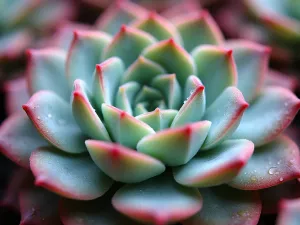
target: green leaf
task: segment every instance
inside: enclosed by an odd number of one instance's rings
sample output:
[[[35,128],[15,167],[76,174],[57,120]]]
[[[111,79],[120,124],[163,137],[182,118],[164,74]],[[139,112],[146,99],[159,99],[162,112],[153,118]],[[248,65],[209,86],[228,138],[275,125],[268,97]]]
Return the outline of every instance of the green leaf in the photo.
[[[208,12],[204,10],[198,12],[188,13],[177,17],[174,23],[184,41],[184,46],[187,51],[190,52],[196,47],[200,45],[208,44],[215,45],[219,45],[223,43],[224,38],[219,28],[216,23]]]
[[[125,83],[131,81],[135,81],[143,85],[149,85],[154,77],[161,74],[165,74],[166,72],[163,67],[156,63],[152,62],[152,61],[147,59],[142,56],[139,56],[137,60],[132,64],[128,67],[124,74],[123,79],[123,83]]]
[[[270,87],[263,90],[262,91],[257,98],[245,112],[243,116],[239,126],[233,134],[231,138],[238,138],[236,139],[244,138],[249,140],[253,142],[256,146],[260,146],[264,144],[268,143],[273,140],[281,134],[290,124],[294,118],[298,111],[300,107],[300,100],[290,91],[284,88],[278,87]]]
[[[122,60],[116,57],[113,57],[105,61],[100,64],[96,65],[96,69],[94,73],[94,81],[92,87],[92,93],[98,110],[101,111],[102,104],[105,103],[111,105],[114,103],[114,99],[116,94],[125,69]]]
[[[164,172],[165,168],[164,164],[157,160],[149,156],[131,149],[122,146],[117,144],[110,143],[99,141],[91,140],[87,140],[86,145],[91,156],[96,165],[105,173],[113,179],[113,180],[126,183],[132,183],[141,182],[150,178],[158,175]]]
[[[230,86],[235,86],[237,81],[237,73],[235,64],[234,60],[232,56],[232,50],[227,50],[223,48],[209,45],[206,45],[198,47],[191,53],[195,61],[197,69],[197,75],[200,79],[206,88],[206,100],[207,106],[210,106],[218,96],[222,93],[224,89]]]
[[[163,95],[167,105],[169,109],[177,109],[181,106],[182,102],[182,95],[180,86],[176,78],[179,78],[174,74],[163,74],[165,75],[160,75],[156,77],[152,80],[152,86],[160,91]]]
[[[156,224],[167,224],[176,222],[188,218],[200,210],[202,206],[202,199],[200,194],[197,189],[184,187],[176,183],[172,178],[162,175],[137,184],[126,185],[117,191],[112,200],[112,204],[118,211],[131,218],[145,223]]]
[[[139,84],[139,83],[133,81],[124,84],[120,86],[116,96],[116,101],[115,106],[120,109],[126,112],[131,115],[133,115],[132,108],[134,101],[134,99],[139,91],[141,87]]]
[[[60,213],[61,219],[64,225],[137,225],[135,222],[122,215],[113,208],[109,198],[109,202],[104,196],[95,200],[87,201],[79,201],[67,199],[62,199],[60,203]]]
[[[156,132],[164,129],[169,128],[174,118],[178,112],[179,111],[168,109],[170,110],[161,110],[158,108],[154,109],[156,110],[146,113],[145,113],[136,117],[137,119],[142,121],[147,124],[155,130]]]
[[[149,104],[150,107],[151,106],[154,104],[150,104],[151,103],[152,103],[163,98],[161,92],[154,88],[146,86],[143,86],[141,90],[135,97],[135,101],[136,103],[145,102],[149,103]]]
[[[130,26],[144,31],[151,34],[154,37],[159,41],[164,40],[171,38],[172,38],[179,44],[183,43],[182,42],[181,37],[177,30],[175,26],[167,20],[156,13],[154,12],[150,12],[147,17],[140,19],[134,21]]]
[[[58,207],[59,197],[51,192],[47,191],[42,188],[33,186],[33,183],[21,189],[19,196],[20,207],[21,219],[20,224],[40,224],[47,225],[60,224],[60,220],[58,211]]]
[[[234,41],[225,43],[225,46],[233,50],[233,56],[236,64],[238,75],[238,79],[237,86],[244,96],[247,102],[251,102],[260,92],[263,85],[265,75],[267,72],[268,65],[270,52],[269,48],[258,44],[247,41],[241,40],[239,41],[238,40]]]
[[[185,84],[186,80],[191,74],[196,74],[196,67],[194,62],[191,56],[179,45],[172,39],[162,41],[152,45],[145,49],[142,54],[144,57],[149,59],[159,64],[169,73],[175,73],[179,83],[182,88]]]
[[[113,182],[110,178],[105,175],[94,163],[89,156],[83,155],[77,155],[65,153],[52,147],[42,147],[33,152],[30,158],[30,166],[35,178],[35,185],[45,188],[57,194],[68,198],[82,200],[89,200],[97,198],[101,196],[109,189]]]
[[[32,124],[30,120],[22,111],[18,113],[14,114],[9,117],[1,124],[0,129],[0,145],[1,153],[20,166],[29,169],[29,158],[32,151],[38,147],[47,145],[48,143],[41,136]]]
[[[148,125],[130,115],[124,111],[118,109],[112,106],[106,104],[102,104],[102,111],[105,123],[110,134],[112,139],[116,142],[127,147],[135,149],[138,142],[145,136],[156,132]]]
[[[71,91],[68,85],[67,81],[65,77],[65,69],[66,53],[59,49],[54,49],[48,48],[40,50],[31,50],[27,51],[28,61],[27,73],[27,77],[28,87],[31,95],[41,90],[48,90],[52,91],[56,93],[64,99],[68,101],[69,100]]]
[[[154,44],[156,40],[149,34],[143,31],[133,28],[122,25],[119,32],[115,35],[113,39],[110,43],[104,50],[102,55],[102,59],[106,59],[115,56],[121,58],[124,63],[126,67],[129,67],[140,55],[143,50],[148,46]]]
[[[143,18],[147,15],[147,11],[143,8],[138,5],[133,3],[130,1],[124,0],[126,1],[116,1],[107,9],[105,11],[99,18],[96,22],[96,28],[103,31],[107,32],[113,35],[115,35],[123,24],[128,24],[134,20]]]
[[[149,155],[154,157],[160,160],[169,166],[175,166],[182,165],[186,163],[193,157],[194,157],[199,150],[203,143],[206,137],[208,132],[211,125],[210,121],[202,121],[190,124],[183,127],[176,128],[166,129],[155,134],[151,135],[145,137],[138,143],[137,148],[138,151]]]
[[[100,140],[111,141],[111,140],[105,126],[95,111],[90,101],[91,95],[88,91],[85,83],[81,80],[77,79],[74,83],[74,89],[71,102],[73,115],[78,125],[83,132],[88,136],[94,139]]]
[[[137,103],[134,110],[134,115],[135,115],[137,116],[148,112],[147,107],[148,107],[148,103],[146,102],[140,102],[142,103]]]
[[[82,133],[80,129],[76,123],[73,117],[70,105],[53,92],[49,91],[39,91],[33,95],[29,101],[23,107],[31,121],[42,136],[52,144],[58,148],[66,152],[73,153],[80,153],[86,151],[86,146],[85,148],[84,142],[86,138]]]
[[[231,186],[239,189],[246,190],[254,190],[263,189],[278,185],[284,182],[300,177],[300,153],[298,148],[296,144],[286,136],[280,136],[272,142],[261,147],[255,148],[255,151],[251,158],[246,165],[238,175],[228,184]]]
[[[229,140],[224,142],[213,149],[207,152],[202,152],[185,165],[174,169],[174,176],[176,181],[181,184],[186,186],[199,187],[207,187],[219,185],[231,181],[240,171],[250,158],[254,150],[254,146],[253,143],[247,140],[241,140]]]
[[[89,88],[91,87],[93,80],[93,73],[95,69],[96,64],[100,63],[101,59],[101,54],[106,46],[111,42],[112,38],[107,34],[102,32],[94,31],[75,31],[74,35],[68,54],[66,65],[66,74],[69,81],[70,85],[72,85],[76,79],[80,79],[86,82]]]
[[[198,85],[195,88],[190,91],[189,96],[184,102],[175,118],[174,119],[172,123],[171,127],[176,127],[186,125],[184,124],[200,121],[205,112],[206,102],[205,96],[204,87],[198,78],[194,76],[190,76],[188,80],[187,81],[185,88],[186,90],[191,88],[190,87],[194,84]],[[194,83],[193,79],[200,82],[198,84]]]
[[[258,193],[253,191],[243,191],[234,189],[223,185],[223,186],[201,189],[199,190],[203,196],[203,200],[204,202],[202,210],[191,218],[187,220],[182,223],[184,225],[231,225],[235,224],[252,225],[257,225],[260,217],[261,209],[261,202]]]
[[[202,148],[203,149],[209,149],[217,145],[232,134],[237,128],[243,115],[244,111],[248,108],[249,104],[245,100],[241,92],[235,87],[227,87],[220,95],[211,105],[206,111],[203,119],[207,120],[212,122],[212,125]]]

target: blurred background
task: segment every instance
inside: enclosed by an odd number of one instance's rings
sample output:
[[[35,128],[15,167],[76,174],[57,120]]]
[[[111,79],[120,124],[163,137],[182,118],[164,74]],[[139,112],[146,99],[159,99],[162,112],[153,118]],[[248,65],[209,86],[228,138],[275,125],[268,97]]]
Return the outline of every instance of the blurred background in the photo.
[[[38,48],[46,46],[57,46],[66,47],[68,41],[72,36],[73,28],[87,29],[95,23],[102,12],[112,4],[114,0],[0,0],[0,120],[0,124],[12,110],[11,104],[21,104],[9,102],[8,93],[20,96],[20,102],[27,97],[26,93],[20,93],[15,85],[25,85],[23,78],[25,69],[27,48]],[[300,35],[300,3],[294,7],[281,9],[277,3],[273,6],[266,0],[181,0],[132,0],[151,10],[157,11],[163,15],[170,13],[176,14],[176,10],[196,11],[200,9],[207,9],[219,25],[227,39],[249,39],[272,47],[272,54],[270,66],[275,71],[271,71],[272,82],[283,82],[299,96],[300,57],[299,51]],[[9,183],[9,179],[17,167],[0,153],[0,198],[7,197],[6,188]],[[12,207],[8,208],[2,203],[0,210],[0,225],[14,225],[19,224],[20,217],[16,209]],[[292,127],[292,134],[296,142],[299,142],[298,134],[300,117],[297,116]],[[275,215],[262,216],[260,224],[265,225],[274,224]],[[256,2],[260,4],[260,8],[257,8]],[[17,83],[11,80],[18,78]]]

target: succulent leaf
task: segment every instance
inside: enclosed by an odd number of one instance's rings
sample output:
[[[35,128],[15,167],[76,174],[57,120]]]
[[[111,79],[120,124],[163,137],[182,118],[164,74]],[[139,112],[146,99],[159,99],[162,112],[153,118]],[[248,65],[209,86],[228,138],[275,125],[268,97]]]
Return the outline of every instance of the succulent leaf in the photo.
[[[144,102],[151,103],[156,101],[162,99],[163,97],[161,93],[161,92],[154,88],[150,87],[144,85],[140,92],[136,95],[135,102],[137,103]],[[151,104],[152,108],[153,107],[152,105],[154,104]],[[150,108],[150,103],[149,105]]]
[[[184,187],[178,184],[170,178],[163,175],[137,184],[132,184],[126,185],[117,191],[112,200],[113,206],[120,212],[136,220],[153,224],[167,224],[188,218],[200,210],[202,206],[202,199],[200,194],[197,189]]]
[[[272,142],[263,146],[256,148],[255,149],[254,153],[248,162],[238,175],[228,184],[233,187],[244,190],[254,190],[263,189],[278,185],[282,183],[299,177],[300,175],[300,153],[298,148],[296,144],[286,136],[280,136]]]
[[[94,139],[100,140],[111,141],[111,140],[105,126],[95,111],[91,103],[90,98],[91,95],[87,89],[86,84],[84,81],[77,79],[74,83],[74,89],[72,98],[71,102],[73,115],[78,125],[83,132],[90,137]]]
[[[206,101],[207,107],[211,105],[218,96],[222,93],[224,89],[230,86],[236,86],[237,78],[237,73],[235,63],[232,54],[232,50],[227,50],[220,47],[213,46],[209,45],[203,45],[198,47],[191,53],[193,57],[196,64],[197,72],[197,76],[199,77],[206,89]]]
[[[276,225],[297,225],[297,223],[299,223],[300,216],[299,211],[300,213],[300,199],[295,199],[293,200],[282,200],[280,204],[280,213],[277,219]]]
[[[33,94],[41,90],[48,90],[52,91],[56,93],[60,96],[67,101],[69,100],[71,91],[65,78],[65,68],[66,54],[63,50],[57,49],[44,49],[40,50],[31,50],[27,51],[28,59],[27,77],[30,94]]]
[[[148,17],[139,20],[135,20],[130,26],[144,31],[150,34],[158,40],[160,41],[172,38],[178,43],[181,44],[182,42],[181,37],[176,28],[173,24],[156,13],[154,12],[150,12],[148,16]]]
[[[215,146],[231,135],[236,129],[239,125],[241,119],[245,110],[246,110],[249,105],[245,100],[241,92],[235,87],[229,87],[224,90],[205,112],[203,119],[207,120],[212,122],[212,124],[206,139],[203,145],[202,149],[209,149]]]
[[[293,93],[286,89],[278,87],[270,87],[263,90],[262,91],[257,98],[245,112],[242,118],[239,126],[233,134],[231,138],[245,138],[253,142],[256,146],[260,146],[269,142],[273,140],[285,130],[289,125],[294,118],[298,111],[300,107],[300,101]]]
[[[246,101],[250,102],[255,99],[258,94],[263,86],[264,78],[267,72],[268,60],[269,62],[270,48],[254,43],[248,41],[240,40],[236,40],[229,42],[225,43],[225,46],[233,50],[233,56],[235,61],[238,74],[238,79],[237,86],[243,94]]]
[[[134,183],[141,182],[150,178],[158,175],[164,172],[165,168],[164,164],[158,160],[152,157],[128,148],[122,146],[117,144],[110,143],[99,141],[91,140],[87,140],[86,145],[91,156],[96,165],[105,173],[113,179],[113,180],[126,183]]]
[[[19,112],[10,116],[0,127],[0,145],[1,153],[8,157],[11,160],[20,166],[29,169],[29,158],[33,150],[38,147],[47,145],[48,144],[40,135],[32,124],[30,120],[23,112]]]
[[[156,132],[159,131],[163,130],[170,127],[171,124],[176,115],[177,115],[178,111],[169,109],[167,110],[160,110],[160,108],[156,108],[155,110],[150,112],[146,113],[136,116],[137,119],[142,121],[147,124],[155,130]]]
[[[213,149],[207,152],[201,152],[189,162],[185,165],[178,167],[174,169],[174,177],[177,182],[181,184],[186,186],[197,187],[209,187],[219,185],[231,181],[240,171],[250,158],[254,150],[254,146],[253,143],[247,140],[241,140],[229,140],[224,142]]]
[[[178,17],[173,21],[180,34],[183,39],[185,49],[190,52],[195,48],[200,45],[208,44],[215,45],[219,45],[223,43],[223,36],[220,30],[208,12],[204,10],[200,11],[184,14]]]
[[[115,35],[113,39],[110,43],[104,50],[102,54],[102,59],[107,59],[114,56],[121,58],[127,68],[139,57],[141,53],[146,47],[151,45],[156,42],[155,38],[149,34],[143,31],[130,27],[122,25],[119,32]]]
[[[189,75],[196,74],[195,64],[191,56],[178,44],[172,39],[168,39],[170,40],[165,40],[152,45],[145,49],[142,54],[144,57],[149,59],[159,64],[169,73],[175,73],[178,81],[182,88],[185,84],[186,80]]]
[[[121,110],[112,106],[106,104],[102,104],[102,111],[105,123],[110,134],[112,139],[117,142],[129,148],[136,149],[136,146],[140,139],[141,139],[145,136],[155,133],[155,132],[150,126],[143,122],[130,115],[124,111]]]
[[[23,107],[27,114],[30,119],[33,123],[36,128],[45,139],[58,148],[66,152],[73,153],[80,153],[86,151],[86,146],[85,148],[84,142],[86,138],[83,134],[73,118],[72,111],[70,105],[53,92],[49,91],[39,91],[32,96],[28,102]]]
[[[35,178],[35,185],[40,186],[67,198],[81,200],[91,200],[101,196],[109,189],[113,182],[113,181],[100,170],[88,156],[84,155],[79,155],[69,154],[58,150],[52,147],[41,147],[32,153],[30,160],[30,166]]]
[[[94,97],[95,103],[97,107],[98,111],[101,111],[102,104],[105,103],[111,105],[114,103],[114,98],[118,90],[118,87],[122,78],[122,76],[124,72],[124,65],[121,59],[120,59],[116,57],[111,58],[101,63],[96,65],[96,69],[94,73],[94,80],[92,88],[92,94]]]
[[[228,225],[237,224],[250,225],[254,225],[258,224],[259,219],[261,211],[261,202],[258,193],[253,191],[243,191],[231,188],[227,186],[223,185],[222,186],[202,189],[199,190],[203,196],[203,202],[204,202],[202,210],[195,215],[190,219],[183,221],[183,225]]]
[[[163,67],[158,64],[151,61],[142,56],[139,56],[139,57],[135,62],[130,65],[124,73],[123,79],[123,83],[125,83],[131,81],[135,81],[143,85],[145,85],[150,84],[152,79],[156,76],[161,74],[165,74],[166,72]]]
[[[160,160],[169,166],[175,166],[182,165],[186,163],[193,157],[196,155],[203,143],[211,126],[211,122],[207,121],[202,121],[193,123],[177,128],[166,129],[155,134],[147,136],[140,140],[137,146],[137,151],[147,154]]]
[[[66,75],[71,87],[76,79],[81,79],[87,83],[88,87],[92,87],[93,77],[93,73],[95,69],[96,64],[100,63],[101,57],[101,53],[106,46],[110,43],[112,38],[108,34],[98,31],[74,31],[74,36],[68,53],[66,65]]]

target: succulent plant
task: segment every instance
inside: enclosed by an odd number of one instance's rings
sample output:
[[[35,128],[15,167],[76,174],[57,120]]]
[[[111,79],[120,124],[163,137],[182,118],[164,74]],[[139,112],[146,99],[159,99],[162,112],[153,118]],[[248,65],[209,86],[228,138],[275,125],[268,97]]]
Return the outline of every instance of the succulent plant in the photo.
[[[270,192],[283,185],[297,185],[300,174],[300,155],[296,144],[282,133],[292,121],[300,107],[300,100],[289,90],[282,87],[266,84],[264,80],[268,65],[269,48],[261,45],[243,40],[235,41],[225,41],[217,25],[206,11],[197,12],[174,18],[170,21],[133,3],[125,2],[122,8],[111,9],[98,20],[95,31],[76,30],[69,50],[50,48],[28,51],[27,85],[31,98],[23,107],[27,115],[20,111],[13,114],[0,127],[0,143],[3,154],[22,167],[33,172],[35,186],[27,185],[20,195],[20,208],[23,224],[31,222],[38,224],[59,224],[59,214],[63,224],[124,224],[147,223],[160,225],[180,222],[185,225],[196,224],[217,225],[246,224],[257,224],[263,207],[259,193],[262,189],[266,200]]]
[[[57,22],[71,17],[74,13],[74,9],[69,1],[53,0],[2,0],[0,3],[0,65],[2,70],[7,61],[16,60],[16,58],[20,57],[28,47],[32,46],[32,44],[41,34],[45,34],[50,29],[56,26]]]
[[[268,38],[270,42],[276,43],[294,53],[292,54],[297,54],[295,50],[300,47],[300,2],[296,0],[288,0],[284,1],[278,0],[265,0],[261,1],[255,0],[244,0],[246,6],[249,11],[256,19],[260,25],[264,28],[264,32],[268,34],[267,38]]]

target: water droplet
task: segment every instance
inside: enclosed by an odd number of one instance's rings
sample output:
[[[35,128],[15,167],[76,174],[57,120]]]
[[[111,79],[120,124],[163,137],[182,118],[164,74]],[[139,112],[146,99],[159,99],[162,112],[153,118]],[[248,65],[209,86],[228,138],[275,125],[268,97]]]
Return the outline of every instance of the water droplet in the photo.
[[[52,115],[50,114],[48,114],[48,118],[52,118]]]
[[[268,171],[269,174],[272,175],[275,173],[276,173],[276,167],[271,167]]]
[[[283,180],[282,176],[279,180],[280,181],[282,182]]]
[[[39,121],[41,119],[39,115],[37,118]]]
[[[257,181],[257,177],[253,175],[252,177],[251,175],[251,180],[253,181]]]
[[[282,160],[280,160],[276,163],[279,165],[281,164]]]

